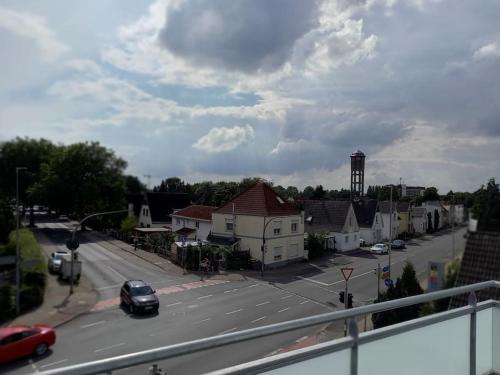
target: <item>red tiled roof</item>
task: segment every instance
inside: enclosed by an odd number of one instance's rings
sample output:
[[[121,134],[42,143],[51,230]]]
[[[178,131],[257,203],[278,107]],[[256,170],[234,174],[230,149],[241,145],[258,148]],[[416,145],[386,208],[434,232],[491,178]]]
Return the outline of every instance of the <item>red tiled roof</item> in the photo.
[[[192,218],[211,221],[211,217],[212,213],[218,208],[213,206],[196,205],[192,205],[173,213],[172,215]]]
[[[233,203],[234,205],[234,213],[237,214],[257,216],[277,216],[296,215],[300,214],[300,210],[296,207],[275,193],[273,189],[263,182],[257,182],[256,184],[238,195],[216,211],[214,213],[229,214],[233,214]]]

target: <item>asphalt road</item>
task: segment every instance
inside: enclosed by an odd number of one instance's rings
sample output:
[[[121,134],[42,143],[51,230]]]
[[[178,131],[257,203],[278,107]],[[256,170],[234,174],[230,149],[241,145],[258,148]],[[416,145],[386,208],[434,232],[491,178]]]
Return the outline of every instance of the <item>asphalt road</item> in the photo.
[[[339,269],[347,265],[354,268],[348,290],[354,294],[355,305],[370,303],[377,295],[377,280],[373,270],[377,265],[387,263],[388,255],[373,255],[365,251],[339,256],[312,264],[306,271],[295,274],[283,274],[272,282],[248,278],[244,281],[221,281],[201,284],[198,278],[192,275],[169,274],[155,266],[102,241],[95,242],[90,238],[82,236],[79,252],[85,274],[94,284],[100,295],[100,300],[94,311],[57,328],[58,339],[50,354],[42,358],[19,361],[3,369],[10,374],[25,374],[143,350],[318,314],[343,308],[338,301],[338,293],[345,285]],[[161,367],[169,374],[196,374],[259,358],[291,345],[320,327],[313,327],[234,345],[189,356],[161,362]],[[406,259],[414,264],[420,277],[425,277],[428,261],[449,258],[451,254],[451,235],[445,234],[414,242],[402,251],[392,251],[392,278],[399,276]],[[131,316],[118,306],[118,292],[123,281],[129,279],[142,279],[152,284],[160,295],[160,313],[153,316]],[[61,222],[42,225],[53,246],[63,246],[69,232]],[[461,229],[455,233],[456,255],[463,251],[465,230]],[[123,374],[144,374],[148,365],[117,371]]]

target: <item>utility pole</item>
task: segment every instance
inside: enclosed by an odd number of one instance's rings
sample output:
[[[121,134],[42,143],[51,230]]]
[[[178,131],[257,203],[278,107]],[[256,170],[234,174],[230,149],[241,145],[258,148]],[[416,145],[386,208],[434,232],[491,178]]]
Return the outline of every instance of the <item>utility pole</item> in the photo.
[[[19,218],[20,214],[19,205],[19,171],[26,170],[28,169],[25,167],[16,167],[16,315],[19,315],[20,311],[20,286],[21,282],[20,267],[21,261],[19,245]]]
[[[390,279],[391,277],[391,262],[392,242],[392,218],[393,214],[392,209],[392,190],[393,188],[391,184],[390,191],[390,219],[389,223],[390,225],[389,232],[389,236],[388,255],[389,277]]]

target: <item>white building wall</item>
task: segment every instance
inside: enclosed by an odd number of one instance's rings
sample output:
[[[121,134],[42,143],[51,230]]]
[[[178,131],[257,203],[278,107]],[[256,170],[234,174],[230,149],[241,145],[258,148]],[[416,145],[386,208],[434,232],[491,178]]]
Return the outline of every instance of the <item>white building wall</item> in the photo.
[[[262,254],[261,250],[264,225],[264,218],[267,225],[265,235],[266,242],[265,263],[267,265],[288,261],[294,259],[299,259],[304,257],[304,228],[303,215],[296,215],[283,218],[275,217],[267,217],[244,215],[235,215],[234,220],[232,214],[222,214],[214,213],[212,216],[212,232],[214,235],[231,236],[233,232],[226,227],[226,224],[232,222],[234,226],[234,236],[241,239],[240,246],[241,250],[249,250],[253,259],[262,260]],[[274,234],[274,229],[280,227],[279,234]],[[296,231],[292,231],[292,223],[295,224]]]
[[[390,235],[390,230],[391,218],[389,213],[380,213],[380,215],[382,223],[382,240],[385,241],[389,241]],[[399,234],[399,228],[398,215],[397,211],[394,211],[392,218],[392,239],[396,239]]]
[[[174,214],[172,217],[172,232],[176,233],[175,232],[180,229],[185,228],[189,228],[197,230],[186,238],[196,240],[200,240],[204,241],[207,237],[210,232],[212,227],[212,223],[208,221],[201,220],[193,218],[189,218],[179,217]],[[198,222],[198,227],[196,226]]]

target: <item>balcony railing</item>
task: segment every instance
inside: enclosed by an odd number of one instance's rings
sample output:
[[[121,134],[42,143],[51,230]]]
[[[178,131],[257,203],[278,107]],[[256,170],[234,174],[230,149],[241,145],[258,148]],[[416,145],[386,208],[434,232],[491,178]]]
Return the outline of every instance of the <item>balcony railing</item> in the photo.
[[[500,281],[489,281],[360,307],[352,309],[333,312],[237,332],[192,341],[70,366],[40,373],[44,375],[110,374],[115,370],[143,364],[153,364],[149,372],[154,375],[159,361],[241,342],[326,323],[345,320],[349,321],[349,335],[344,338],[327,342],[302,349],[215,371],[211,375],[248,374],[293,374],[306,373],[310,375],[327,373],[344,374],[464,374],[489,374],[500,373],[500,302],[492,300],[476,303],[475,291],[492,288],[500,289]],[[469,304],[463,307],[360,334],[357,328],[356,317],[455,296],[469,294]]]

